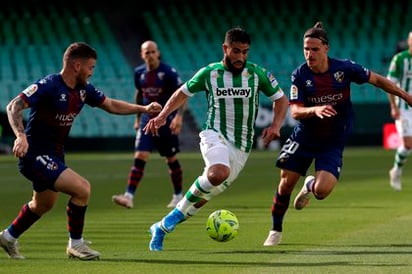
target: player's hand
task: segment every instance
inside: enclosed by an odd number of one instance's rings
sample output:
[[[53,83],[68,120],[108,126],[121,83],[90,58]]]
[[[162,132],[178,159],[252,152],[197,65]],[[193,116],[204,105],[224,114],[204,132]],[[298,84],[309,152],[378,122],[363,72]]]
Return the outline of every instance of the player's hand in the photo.
[[[166,123],[166,118],[163,118],[162,116],[158,116],[154,118],[150,119],[144,128],[143,127],[143,131],[146,133],[144,134],[151,134],[154,136],[159,136],[158,129]]]
[[[183,121],[182,115],[177,114],[173,119],[170,124],[170,129],[172,134],[177,135],[181,132],[182,126],[182,119]]]
[[[316,116],[322,119],[326,117],[331,117],[336,115],[337,113],[337,111],[330,105],[323,105],[325,106],[320,106],[316,107],[315,112]]]
[[[29,145],[25,134],[18,135],[14,142],[13,151],[13,152],[15,156],[20,158],[25,156],[28,150]]]
[[[264,128],[261,135],[263,142],[264,146],[266,147],[270,146],[269,145],[273,140],[281,138],[280,137],[280,129],[277,129],[273,127],[266,127],[268,128]]]
[[[155,102],[151,102],[150,104],[146,106],[146,112],[147,112],[152,115],[155,114],[159,113],[162,109],[162,107],[159,103]]]

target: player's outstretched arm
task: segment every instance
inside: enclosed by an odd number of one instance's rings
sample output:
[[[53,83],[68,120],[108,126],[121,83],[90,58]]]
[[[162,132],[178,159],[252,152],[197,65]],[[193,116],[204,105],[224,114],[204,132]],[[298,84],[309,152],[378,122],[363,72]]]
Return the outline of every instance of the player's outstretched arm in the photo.
[[[407,102],[409,106],[412,106],[412,95],[407,93],[407,92],[402,89],[393,82],[381,75],[371,71],[369,82],[370,83],[379,88],[390,94],[392,94],[401,98]]]
[[[125,101],[110,98],[106,98],[103,102],[99,107],[108,112],[113,114],[124,115],[131,114],[135,114],[141,112],[146,112],[152,114],[156,114],[160,112],[162,108],[160,104],[156,102],[153,102],[148,105],[143,106],[143,105],[136,104],[132,104]]]
[[[158,135],[158,129],[166,123],[167,118],[172,112],[186,104],[187,104],[188,96],[184,93],[182,92],[180,88],[169,98],[169,99],[160,113],[154,118],[150,120],[149,121],[143,129],[146,135],[147,134]]]

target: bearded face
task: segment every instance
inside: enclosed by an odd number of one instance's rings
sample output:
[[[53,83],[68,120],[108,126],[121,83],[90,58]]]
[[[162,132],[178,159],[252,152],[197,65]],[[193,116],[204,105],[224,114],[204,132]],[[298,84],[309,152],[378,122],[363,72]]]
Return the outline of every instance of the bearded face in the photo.
[[[243,70],[245,66],[245,61],[238,60],[232,61],[228,55],[226,55],[224,61],[225,59],[225,63],[229,71],[236,75],[236,74],[240,74]]]
[[[229,45],[230,44],[225,44],[223,45],[224,55],[224,63],[229,71],[230,71],[234,74],[240,74],[243,70],[246,64],[247,56],[248,58],[249,46],[250,46],[248,43],[234,42]]]

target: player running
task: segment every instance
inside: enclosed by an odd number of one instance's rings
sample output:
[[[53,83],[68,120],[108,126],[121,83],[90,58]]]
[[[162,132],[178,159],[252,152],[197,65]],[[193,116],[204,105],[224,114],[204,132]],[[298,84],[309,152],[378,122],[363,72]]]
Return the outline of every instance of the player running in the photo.
[[[69,238],[66,252],[68,256],[85,260],[92,260],[100,257],[100,253],[89,247],[90,242],[83,239],[83,232],[85,217],[91,190],[90,184],[87,180],[66,165],[64,151],[65,144],[74,120],[86,104],[103,109],[107,112],[120,115],[133,114],[140,112],[158,113],[162,107],[157,103],[153,103],[147,106],[143,106],[109,98],[87,81],[93,74],[97,58],[97,54],[95,50],[85,43],[81,42],[71,43],[63,55],[63,66],[60,73],[48,75],[32,84],[24,90],[7,105],[7,113],[10,124],[16,137],[13,148],[14,155],[19,158],[19,170],[26,178],[32,182],[33,191],[31,200],[23,206],[19,213],[10,225],[0,233],[0,245],[12,259],[24,259],[18,248],[17,239],[55,205],[61,191],[70,196],[66,209],[68,234]],[[25,128],[23,124],[23,112],[27,107],[31,109],[29,118]]]
[[[389,93],[389,102],[391,110],[391,115],[395,122],[396,128],[398,133],[401,138],[401,144],[396,150],[393,163],[393,166],[389,172],[390,184],[395,191],[401,191],[402,187],[402,183],[401,181],[403,168],[407,161],[412,149],[412,109],[408,106],[407,102]],[[407,39],[408,49],[402,51],[394,55],[391,61],[387,77],[389,79],[410,93],[411,92],[412,70],[412,32],[410,32]]]
[[[373,72],[350,60],[341,60],[328,57],[329,43],[327,32],[323,28],[319,21],[314,27],[308,29],[303,35],[303,51],[306,62],[292,72],[292,83],[290,91],[290,105],[292,118],[299,120],[292,133],[279,152],[276,164],[280,169],[280,181],[273,199],[272,211],[272,227],[263,246],[270,246],[277,245],[281,240],[283,220],[289,205],[291,194],[300,177],[305,175],[313,160],[316,174],[307,176],[301,189],[294,201],[294,208],[300,210],[306,206],[312,196],[319,200],[325,199],[333,190],[339,179],[343,163],[343,153],[345,142],[353,127],[354,113],[350,96],[350,86],[352,82],[359,84],[369,83],[387,92],[403,98],[411,105],[412,101],[412,96],[408,94],[383,76]]]
[[[163,111],[155,118],[150,120],[145,128],[146,133],[158,134],[159,129],[165,124],[167,116],[186,102],[188,98],[200,92],[206,92],[208,103],[207,119],[200,134],[200,150],[205,163],[204,172],[193,183],[182,199],[172,211],[159,221],[153,224],[150,229],[152,236],[149,246],[151,251],[159,251],[163,249],[163,241],[166,234],[172,232],[177,224],[196,214],[205,203],[228,188],[237,177],[245,165],[253,145],[255,124],[259,103],[259,90],[273,102],[274,117],[271,125],[263,130],[262,136],[265,144],[269,144],[272,140],[280,137],[280,129],[283,123],[288,105],[287,99],[274,76],[265,69],[247,60],[251,41],[248,33],[240,28],[233,28],[226,33],[223,45],[223,61],[211,64],[199,70],[195,75],[173,94],[164,107]]]

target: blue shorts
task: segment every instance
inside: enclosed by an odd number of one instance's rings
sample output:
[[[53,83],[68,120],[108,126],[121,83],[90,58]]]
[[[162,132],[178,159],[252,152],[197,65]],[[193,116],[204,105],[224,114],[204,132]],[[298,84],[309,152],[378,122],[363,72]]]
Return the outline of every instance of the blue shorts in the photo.
[[[307,172],[313,161],[315,161],[315,171],[323,170],[332,173],[338,180],[339,178],[343,162],[343,156],[344,144],[331,145],[322,147],[323,146],[312,146],[311,144],[299,143],[298,141],[288,138],[280,151],[275,165],[280,168],[296,172],[305,177]]]
[[[36,192],[42,192],[48,189],[55,191],[54,184],[60,175],[67,167],[62,159],[55,156],[49,155],[39,155],[35,157],[30,157],[20,158],[18,166],[20,171],[26,178],[32,182],[33,188]]]
[[[141,128],[137,131],[135,142],[135,151],[147,151],[151,152],[156,148],[161,156],[166,157],[171,157],[180,152],[179,139],[177,135],[171,133],[171,131],[168,125],[164,125],[159,130],[159,136],[154,136],[150,134],[145,134]]]

